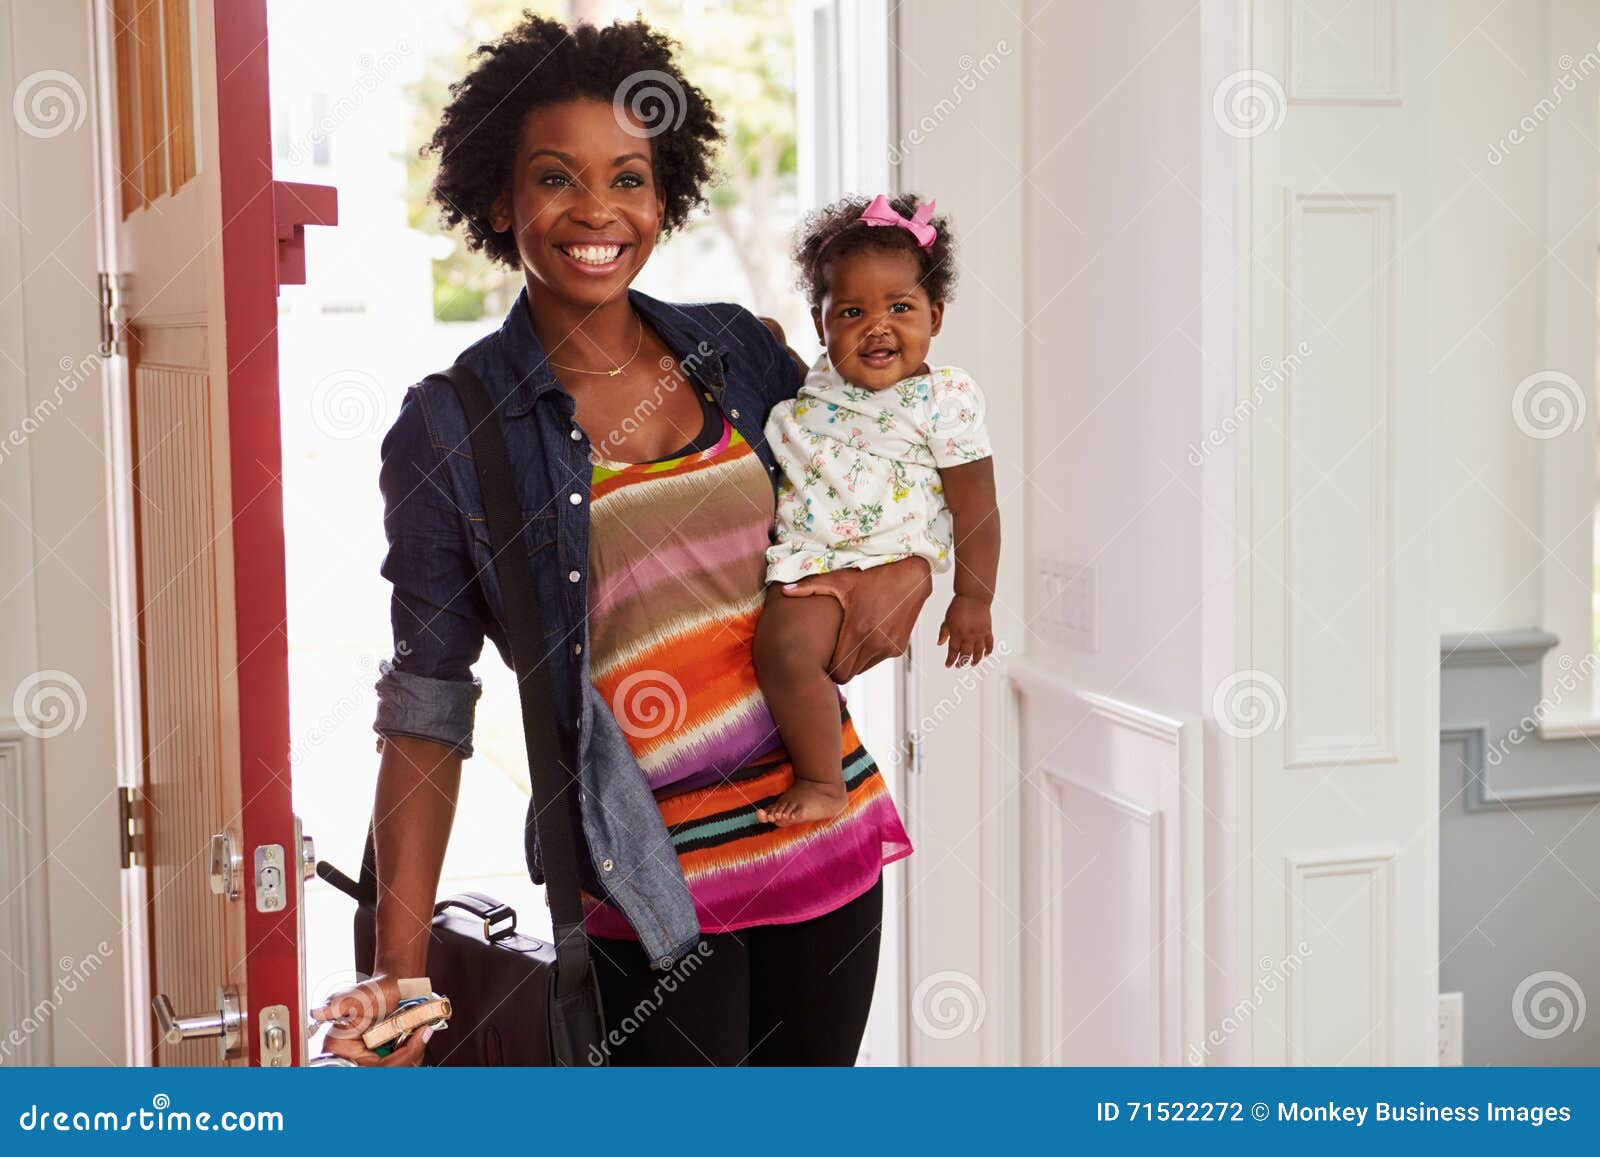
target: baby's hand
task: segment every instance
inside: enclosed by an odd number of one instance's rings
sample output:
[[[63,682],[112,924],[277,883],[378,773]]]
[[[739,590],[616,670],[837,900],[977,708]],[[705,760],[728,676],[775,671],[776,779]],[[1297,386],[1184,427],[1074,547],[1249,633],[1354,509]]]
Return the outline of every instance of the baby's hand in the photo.
[[[941,645],[948,643],[946,667],[971,665],[979,662],[995,650],[989,603],[972,596],[956,595],[952,600],[944,618],[937,641]]]

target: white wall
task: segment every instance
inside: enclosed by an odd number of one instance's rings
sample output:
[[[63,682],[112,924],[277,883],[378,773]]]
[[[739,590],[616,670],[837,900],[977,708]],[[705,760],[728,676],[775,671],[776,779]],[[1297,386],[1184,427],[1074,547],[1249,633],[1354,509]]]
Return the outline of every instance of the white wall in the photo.
[[[1588,141],[1548,125],[1507,149],[1497,145],[1550,91],[1559,69],[1547,40],[1546,2],[1498,5],[1489,0],[1460,0],[1445,8],[1447,42],[1456,48],[1434,76],[1442,116],[1435,119],[1430,145],[1437,220],[1426,241],[1430,292],[1429,341],[1438,422],[1434,478],[1439,550],[1441,630],[1447,633],[1541,626],[1540,462],[1547,444],[1525,435],[1511,419],[1511,396],[1519,380],[1548,367],[1544,316],[1547,288],[1545,248],[1548,237],[1545,205],[1547,168],[1551,149],[1593,150],[1600,76],[1589,78],[1569,99],[1588,113]],[[1592,364],[1557,367],[1592,383]],[[1578,287],[1564,274],[1550,285],[1574,293]],[[1592,280],[1594,227],[1586,235]],[[1593,44],[1567,46],[1580,56]]]
[[[1072,702],[1025,699],[1024,735],[1052,737],[1024,750],[1026,772],[1039,786],[1023,794],[1029,817],[1042,817],[1023,842],[1029,859],[1049,858],[1050,847],[1095,844],[1134,863],[1153,855],[1157,866],[1147,879],[1069,876],[1042,862],[1026,867],[1025,912],[1048,927],[1050,913],[1121,910],[1150,936],[1119,937],[1107,922],[1065,929],[1065,940],[1026,938],[1031,993],[1041,998],[1059,984],[1067,1002],[1099,970],[1087,945],[1115,942],[1122,948],[1082,1007],[1104,1009],[1157,992],[1166,1007],[1162,1035],[1148,1043],[1125,1041],[1092,1014],[1040,1031],[1029,1061],[1174,1063],[1204,1022],[1204,985],[1221,986],[1229,958],[1233,888],[1219,858],[1208,876],[1215,885],[1206,903],[1201,847],[1222,847],[1230,822],[1232,751],[1202,737],[1212,688],[1232,667],[1237,644],[1232,453],[1194,459],[1190,447],[1233,406],[1236,309],[1232,221],[1237,143],[1217,131],[1206,96],[1234,63],[1232,5],[1175,6],[1154,1],[1134,4],[1050,3],[1031,7],[1025,153],[1029,167],[1026,308],[1029,322],[1027,597],[1030,660],[1069,684],[1122,705],[1109,717],[1135,723],[1104,749],[1093,727],[1077,723],[1063,735],[1053,720],[1075,716]],[[1185,768],[1144,745],[1137,731],[1162,717],[1187,723],[1198,749]]]
[[[1543,662],[1542,690],[1548,702],[1541,732],[1546,738],[1600,734],[1600,681],[1590,669],[1593,632],[1593,513],[1595,505],[1597,142],[1600,121],[1600,10],[1584,0],[1533,0],[1509,10],[1475,0],[1448,6],[1447,33],[1456,49],[1432,78],[1443,109],[1431,147],[1438,218],[1428,240],[1429,277],[1433,288],[1429,335],[1438,425],[1433,455],[1441,581],[1441,628],[1446,633],[1542,627],[1560,639]]]
[[[1198,472],[1187,463],[1188,446],[1201,426],[1202,252],[1200,62],[1201,11],[1154,1],[1114,5],[1059,0],[1034,7],[1027,86],[1027,345],[1031,373],[1027,423],[1028,569],[1031,580],[1049,563],[1091,563],[1097,571],[1099,650],[1092,653],[1037,625],[1028,641],[1038,656],[1078,681],[1158,710],[1179,713],[1195,709],[1203,639],[1196,598],[1203,524]],[[1051,618],[1051,597],[1035,580],[1029,587],[1029,609],[1034,620]]]
[[[1135,825],[1106,832],[1106,847],[1159,859],[1129,910],[1164,937],[1185,913],[1160,884],[1199,837],[1179,848],[1177,753],[1105,737],[1099,728],[1057,725],[1083,713],[1074,689],[1110,697],[1105,710],[1134,727],[1179,727],[1198,718],[1235,645],[1231,458],[1190,464],[1190,442],[1232,402],[1234,141],[1216,132],[1203,91],[1232,64],[1235,34],[1230,7],[1058,0],[1019,6],[917,5],[916,20],[900,20],[902,188],[937,197],[958,231],[962,281],[934,353],[971,369],[989,394],[1005,539],[996,622],[1012,674],[966,694],[930,653],[943,587],[919,631],[921,713],[955,706],[925,747],[922,774],[912,780],[918,852],[911,864],[913,1022],[932,1020],[931,997],[979,997],[987,1019],[971,1033],[911,1033],[917,1062],[1052,1062],[1164,1054],[1102,1040],[1107,1027],[1069,1011],[1097,1004],[1073,991],[1047,1033],[1039,1003],[1045,986],[1071,983],[1096,928],[1061,926],[1085,905],[1085,880],[1052,879],[1051,850],[1080,846],[1085,816],[1138,815]],[[1098,974],[1121,1001],[1147,982],[1171,996],[1182,981],[1162,945],[1150,956],[1137,926],[1126,958],[1107,959]],[[1080,595],[1051,578],[1089,565],[1097,595]],[[1226,752],[1206,751],[1207,774],[1227,773]],[[1123,785],[1096,799],[1080,790],[1087,783]],[[1186,897],[1197,928],[1204,906],[1196,893]],[[1210,954],[1219,968],[1229,956],[1220,939]],[[1199,1014],[1198,992],[1190,991],[1185,1010]]]

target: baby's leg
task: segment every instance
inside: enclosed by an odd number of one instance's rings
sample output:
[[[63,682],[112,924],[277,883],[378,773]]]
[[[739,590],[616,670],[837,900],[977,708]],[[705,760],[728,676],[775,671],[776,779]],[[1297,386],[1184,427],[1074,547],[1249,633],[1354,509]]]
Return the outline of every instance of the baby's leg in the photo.
[[[754,651],[758,681],[777,725],[795,773],[795,784],[768,808],[758,809],[758,819],[783,826],[831,818],[845,809],[846,792],[843,780],[841,727],[838,691],[827,671],[843,618],[841,603],[830,596],[791,597],[783,595],[777,585],[772,585],[758,626]]]

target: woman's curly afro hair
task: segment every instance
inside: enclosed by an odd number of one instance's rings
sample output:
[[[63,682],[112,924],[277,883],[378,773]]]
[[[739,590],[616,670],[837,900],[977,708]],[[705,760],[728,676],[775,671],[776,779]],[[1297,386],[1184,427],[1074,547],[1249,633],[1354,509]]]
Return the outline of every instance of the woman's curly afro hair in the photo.
[[[715,111],[703,93],[687,81],[674,60],[675,41],[639,20],[599,28],[587,23],[573,27],[524,11],[521,22],[495,41],[479,45],[472,56],[482,58],[466,76],[450,85],[450,100],[433,135],[420,152],[439,154],[439,168],[429,192],[447,229],[466,224],[466,246],[513,270],[521,266],[513,230],[496,232],[491,223],[491,206],[510,185],[525,115],[532,109],[573,99],[590,98],[632,108],[650,134],[655,179],[664,196],[663,234],[680,227],[703,199],[722,136]]]
[[[804,292],[813,308],[818,308],[827,290],[827,265],[840,257],[865,250],[904,251],[916,257],[920,267],[919,283],[933,303],[952,300],[957,273],[954,257],[954,243],[946,216],[934,216],[929,223],[936,229],[936,238],[929,248],[923,249],[909,230],[896,227],[874,227],[858,221],[873,198],[849,196],[806,215],[793,255],[799,272],[795,286]],[[906,194],[889,200],[896,212],[909,220],[923,201],[916,194]]]

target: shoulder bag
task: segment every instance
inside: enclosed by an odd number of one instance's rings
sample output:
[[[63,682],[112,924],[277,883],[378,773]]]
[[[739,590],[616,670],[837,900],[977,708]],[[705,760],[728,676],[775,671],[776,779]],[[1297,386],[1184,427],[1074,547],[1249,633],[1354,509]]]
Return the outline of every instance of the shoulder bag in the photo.
[[[553,946],[516,932],[516,912],[483,893],[459,893],[435,905],[426,972],[435,991],[450,998],[454,1012],[447,1028],[433,1035],[426,1048],[426,1064],[484,1066],[604,1065],[604,1017],[582,918],[579,867],[581,821],[576,768],[563,750],[554,716],[542,621],[523,535],[523,521],[503,432],[488,393],[477,375],[459,361],[438,375],[454,387],[466,419],[506,616],[508,639],[518,684],[532,792],[525,825],[525,854],[531,869],[536,834],[555,935]],[[373,824],[369,824],[359,883],[322,861],[317,874],[356,899],[355,956],[357,968],[370,975],[374,964],[377,885]]]

